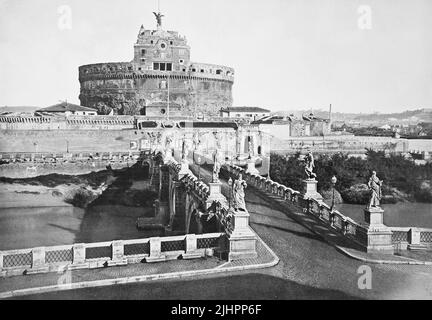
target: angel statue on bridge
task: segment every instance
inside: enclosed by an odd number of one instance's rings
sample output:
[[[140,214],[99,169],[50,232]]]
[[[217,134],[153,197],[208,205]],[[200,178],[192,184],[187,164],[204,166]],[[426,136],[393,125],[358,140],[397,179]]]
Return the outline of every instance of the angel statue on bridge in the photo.
[[[182,143],[182,162],[187,162],[187,159],[189,152],[188,144],[185,137],[184,136]]]
[[[371,192],[370,194],[368,203],[367,208],[378,207],[380,206],[380,201],[382,197],[382,192],[381,190],[383,181],[378,178],[376,174],[376,171],[372,171],[372,175],[369,180],[368,183],[368,187]]]
[[[248,211],[246,210],[245,199],[245,194],[244,189],[247,188],[247,184],[245,180],[242,179],[242,174],[239,174],[239,175],[238,179],[234,181],[233,186],[232,195],[233,193],[233,207],[236,211],[240,210],[241,211]]]
[[[222,164],[222,157],[218,147],[215,151],[213,158],[214,164],[213,166],[212,183],[218,183],[220,182],[219,177],[220,171]]]
[[[173,142],[173,138],[170,136],[166,136],[165,141],[165,156],[166,160],[171,159],[172,159],[173,151],[173,145],[172,147]]]
[[[305,156],[304,161],[305,167],[305,171],[307,178],[307,180],[313,180],[316,178],[316,174],[313,171],[315,167],[313,154],[309,151],[307,155]]]

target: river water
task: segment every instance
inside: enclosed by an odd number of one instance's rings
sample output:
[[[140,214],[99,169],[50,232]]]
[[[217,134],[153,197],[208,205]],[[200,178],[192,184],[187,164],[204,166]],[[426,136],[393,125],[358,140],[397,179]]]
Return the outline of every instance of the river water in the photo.
[[[384,223],[389,226],[400,227],[417,227],[432,228],[432,204],[428,203],[419,203],[403,202],[405,203],[389,204],[383,204],[382,207],[385,210],[384,215]],[[364,205],[342,204],[336,206],[336,209],[345,215],[353,219],[357,222],[364,222],[364,212],[363,214]]]
[[[137,218],[149,214],[150,208],[138,207],[130,207],[118,205],[103,205],[85,209],[68,206],[59,207],[11,208],[0,208],[0,250],[5,250],[29,248],[44,246],[66,245],[76,243],[84,243],[143,238],[160,235],[158,231],[139,231],[136,227]],[[388,226],[409,227],[419,227],[432,228],[432,204],[422,203],[408,203],[403,203],[382,205],[384,211],[384,221]],[[342,204],[335,206],[337,210],[359,222],[364,222],[363,205]]]
[[[0,208],[0,250],[7,250],[29,248],[44,246],[66,245],[76,243],[83,243],[144,238],[157,235],[158,231],[139,231],[136,227],[136,219],[144,215],[146,208],[140,207],[130,207],[115,205],[108,206],[96,206],[85,210],[71,206],[57,207],[15,208]]]

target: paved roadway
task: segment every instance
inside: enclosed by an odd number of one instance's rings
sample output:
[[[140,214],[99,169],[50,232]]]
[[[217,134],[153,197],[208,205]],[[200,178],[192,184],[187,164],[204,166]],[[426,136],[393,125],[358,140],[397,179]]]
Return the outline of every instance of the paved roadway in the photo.
[[[276,267],[266,269],[220,276],[206,276],[198,278],[105,287],[44,294],[26,298],[81,299],[335,299],[432,299],[432,266],[384,265],[370,264],[372,272],[372,289],[359,289],[358,280],[361,275],[357,273],[359,267],[366,263],[347,257],[304,227],[295,222],[285,213],[277,209],[255,189],[249,188],[246,193],[247,206],[251,216],[251,226],[279,257],[281,261]],[[202,176],[209,178],[209,172],[202,171]]]

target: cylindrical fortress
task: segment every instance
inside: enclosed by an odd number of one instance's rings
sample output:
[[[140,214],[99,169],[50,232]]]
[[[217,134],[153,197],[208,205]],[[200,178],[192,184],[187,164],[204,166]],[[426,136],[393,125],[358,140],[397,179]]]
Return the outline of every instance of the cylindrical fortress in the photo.
[[[234,70],[228,67],[217,65],[190,62],[190,48],[187,44],[186,38],[181,36],[176,31],[164,31],[161,27],[161,21],[158,20],[157,30],[147,30],[142,26],[139,33],[137,42],[134,47],[134,58],[133,62],[105,63],[87,65],[79,67],[79,79],[81,86],[80,99],[81,105],[96,108],[103,114],[138,115],[156,116],[166,114],[169,96],[170,114],[192,115],[201,113],[207,115],[218,115],[220,109],[232,106],[232,88],[234,81]]]

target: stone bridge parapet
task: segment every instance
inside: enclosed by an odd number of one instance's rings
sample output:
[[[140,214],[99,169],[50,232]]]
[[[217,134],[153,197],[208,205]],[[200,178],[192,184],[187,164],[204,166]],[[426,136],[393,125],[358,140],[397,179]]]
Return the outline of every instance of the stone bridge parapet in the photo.
[[[249,173],[244,169],[235,165],[225,164],[223,167],[229,174],[237,178],[240,173],[247,182],[259,190],[270,193],[279,197],[288,203],[297,206],[305,213],[312,215],[327,224],[329,228],[333,229],[342,234],[349,239],[361,245],[366,251],[370,247],[374,239],[368,227],[365,223],[359,223],[338,211],[333,209],[321,200],[313,198],[304,198],[302,192],[297,191],[273,181],[268,176],[267,178],[256,174]],[[428,250],[432,249],[432,229],[410,227],[406,228],[390,227],[391,235],[391,243],[395,250],[404,250],[408,249],[417,250]]]
[[[145,238],[145,239],[122,240],[94,243],[83,243],[70,245],[32,248],[28,249],[0,251],[0,276],[8,276],[52,272],[61,272],[68,270],[98,268],[145,262],[167,261],[182,258],[186,259],[203,257],[213,255],[213,251],[219,246],[219,239],[224,235],[220,233],[208,233],[208,234]]]

